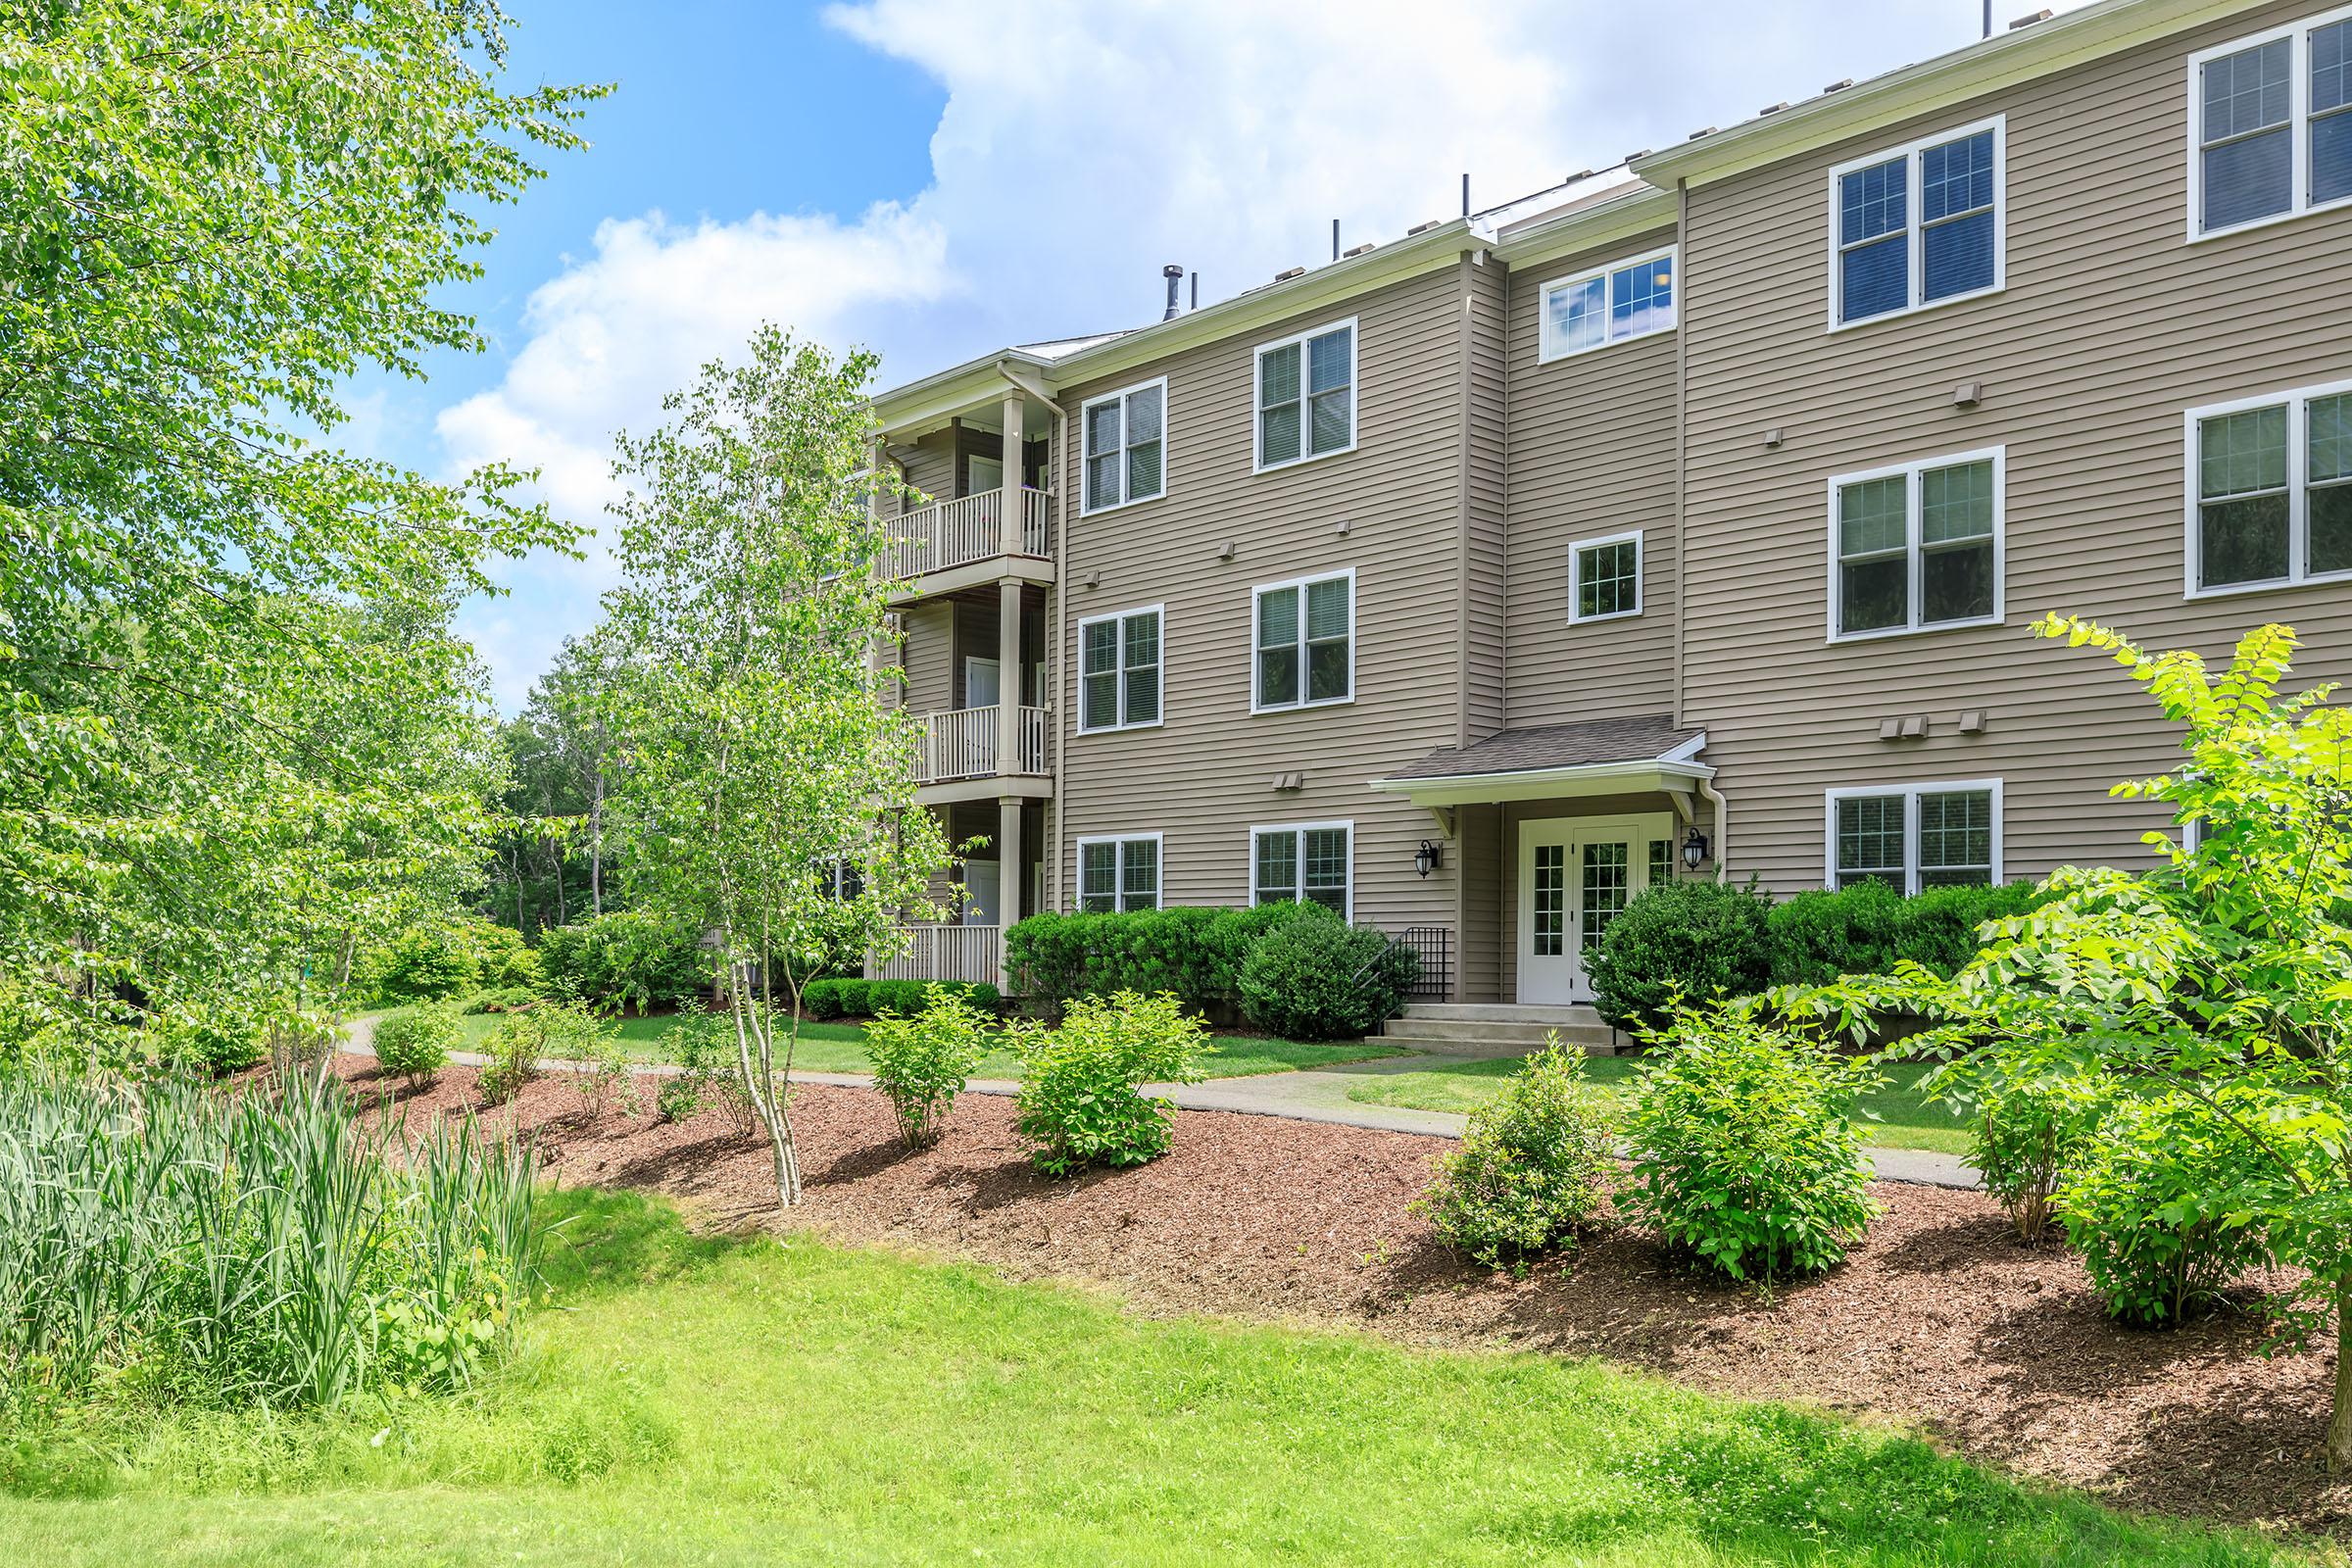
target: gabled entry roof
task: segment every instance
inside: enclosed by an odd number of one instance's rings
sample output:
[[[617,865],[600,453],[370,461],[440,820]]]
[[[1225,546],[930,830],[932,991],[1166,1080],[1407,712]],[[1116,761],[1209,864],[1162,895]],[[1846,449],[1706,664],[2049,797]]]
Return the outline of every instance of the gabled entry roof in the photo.
[[[1676,724],[1668,714],[1612,718],[1507,730],[1466,747],[1443,747],[1388,776],[1370,781],[1373,789],[1402,794],[1421,806],[1437,806],[1657,791],[1683,793],[1713,776],[1714,768],[1694,760],[1706,742],[1704,730]]]

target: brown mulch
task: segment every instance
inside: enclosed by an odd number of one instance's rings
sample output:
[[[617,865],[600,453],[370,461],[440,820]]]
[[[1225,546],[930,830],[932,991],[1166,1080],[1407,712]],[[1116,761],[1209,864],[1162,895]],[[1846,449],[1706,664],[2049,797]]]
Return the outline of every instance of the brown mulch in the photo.
[[[1597,1356],[1723,1395],[1796,1400],[1914,1431],[1949,1449],[2022,1473],[2087,1489],[2125,1507],[2352,1535],[2352,1485],[2329,1484],[2320,1459],[2334,1359],[2321,1350],[2264,1359],[2265,1323],[2252,1312],[2228,1312],[2165,1333],[2127,1331],[2106,1321],[2079,1261],[2059,1249],[2023,1247],[1984,1195],[1882,1182],[1883,1215],[1841,1267],[1771,1294],[1716,1283],[1678,1266],[1640,1233],[1615,1232],[1559,1265],[1517,1279],[1460,1263],[1407,1208],[1446,1141],[1238,1113],[1181,1111],[1172,1153],[1145,1167],[1053,1182],[1031,1170],[1004,1097],[962,1096],[940,1145],[914,1155],[901,1150],[886,1102],[870,1090],[802,1085],[793,1098],[807,1198],[782,1223],[986,1262],[1014,1278],[1064,1277],[1117,1286],[1138,1310],[1356,1325],[1418,1344],[1518,1348]],[[612,1114],[597,1124],[567,1083],[549,1077],[495,1115],[533,1132],[552,1174],[566,1182],[659,1189],[728,1224],[777,1223],[765,1140],[737,1138],[713,1112],[673,1127]],[[397,1099],[413,1122],[473,1102],[473,1070],[452,1067],[433,1089]],[[371,1059],[341,1057],[337,1065],[362,1091],[380,1090]]]

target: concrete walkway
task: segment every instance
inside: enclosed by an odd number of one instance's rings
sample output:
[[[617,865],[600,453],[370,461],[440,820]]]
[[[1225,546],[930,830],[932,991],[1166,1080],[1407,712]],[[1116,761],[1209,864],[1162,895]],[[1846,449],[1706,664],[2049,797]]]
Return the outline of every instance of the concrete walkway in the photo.
[[[1368,1103],[1348,1099],[1350,1089],[1380,1078],[1461,1061],[1462,1057],[1411,1054],[1351,1063],[1183,1085],[1145,1085],[1145,1093],[1169,1099],[1182,1108],[1252,1114],[1441,1138],[1459,1138],[1467,1118],[1464,1114]],[[1871,1146],[1864,1150],[1882,1180],[1969,1190],[1981,1186],[1980,1174],[1961,1157],[1933,1152]],[[871,1088],[869,1074],[797,1071],[794,1081],[843,1087]],[[345,1051],[371,1057],[372,1019],[360,1019],[347,1028]],[[966,1092],[1005,1097],[1017,1093],[1017,1082],[977,1078],[966,1084]],[[640,1063],[636,1070],[652,1076],[675,1076],[681,1069],[666,1063]],[[453,1062],[480,1067],[488,1059],[477,1053],[452,1053]],[[541,1063],[545,1071],[574,1071],[579,1064],[552,1060]]]

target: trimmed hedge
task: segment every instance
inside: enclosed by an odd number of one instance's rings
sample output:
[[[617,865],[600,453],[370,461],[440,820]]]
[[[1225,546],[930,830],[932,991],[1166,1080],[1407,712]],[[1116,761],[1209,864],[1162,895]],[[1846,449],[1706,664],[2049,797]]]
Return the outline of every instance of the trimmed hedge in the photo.
[[[885,1011],[907,1017],[923,1011],[928,1004],[928,994],[933,988],[991,1015],[1000,1010],[1002,1000],[998,987],[984,982],[927,982],[911,980],[869,980],[853,977],[833,977],[810,981],[802,991],[803,1013],[813,1020],[873,1016]]]
[[[2020,881],[2001,886],[1934,887],[1908,899],[1882,882],[1869,881],[1841,890],[1801,892],[1772,906],[1767,917],[1773,984],[1823,984],[1850,974],[1886,974],[1897,959],[1911,959],[1947,978],[1978,953],[1977,928],[1986,920],[2024,913],[2033,905],[2034,883]]]
[[[1270,932],[1298,920],[1342,922],[1340,914],[1316,904],[1285,903],[1247,907],[1179,906],[1122,913],[1040,913],[1021,920],[1004,933],[1004,960],[1009,991],[1032,1004],[1057,1008],[1079,999],[1100,1001],[1123,991],[1146,995],[1172,993],[1189,1009],[1240,1004],[1243,966],[1251,952]]]
[[[1250,1023],[1282,1039],[1311,1041],[1361,1038],[1377,1031],[1385,1020],[1396,1014],[1421,970],[1418,956],[1374,928],[1318,919],[1280,924],[1252,949],[1241,968],[1241,1001]]]

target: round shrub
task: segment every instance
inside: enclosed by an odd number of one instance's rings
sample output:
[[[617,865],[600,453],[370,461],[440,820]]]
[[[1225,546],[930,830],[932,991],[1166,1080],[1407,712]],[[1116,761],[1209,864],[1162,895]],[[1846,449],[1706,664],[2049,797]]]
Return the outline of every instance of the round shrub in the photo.
[[[1654,1229],[1667,1244],[1737,1279],[1819,1270],[1836,1263],[1875,1213],[1854,1114],[1859,1098],[1881,1080],[1867,1059],[1840,1055],[1815,1036],[1763,1026],[1737,1005],[1720,1004],[1678,1013],[1669,1040],[1636,1071],[1636,1102],[1627,1124],[1634,1182],[1620,1193],[1620,1208]]]
[[[906,1148],[918,1151],[937,1140],[953,1103],[989,1049],[994,1033],[990,1016],[976,1007],[961,988],[937,983],[928,988],[925,1007],[910,1015],[890,1014],[878,1018],[867,1028],[865,1045],[874,1066],[874,1086],[891,1103]]]
[[[451,925],[414,927],[397,937],[372,964],[372,991],[387,1001],[400,1002],[447,1000],[473,990],[478,980],[479,966],[475,947],[462,927]]]
[[[1419,960],[1412,953],[1373,928],[1350,926],[1334,919],[1307,919],[1279,924],[1256,944],[1240,968],[1240,992],[1244,1011],[1252,1025],[1285,1039],[1310,1041],[1364,1037],[1396,1013],[1419,973]]]
[[[1413,1203],[1450,1247],[1492,1267],[1518,1263],[1530,1254],[1575,1247],[1578,1232],[1591,1224],[1603,1207],[1614,1154],[1615,1121],[1608,1097],[1585,1079],[1582,1055],[1561,1050],[1555,1036],[1506,1081],[1502,1093],[1473,1109],[1457,1150],[1441,1157],[1433,1186]]]
[[[2022,1241],[2042,1240],[2055,1216],[2055,1199],[2068,1171],[2079,1163],[2099,1123],[2106,1098],[2092,1079],[2082,1077],[2020,1082],[2007,1076],[1998,1054],[1988,1050],[1948,1063],[1922,1085],[1970,1117],[1969,1162],[1980,1172],[1986,1190],[2007,1212]]]
[[[2253,1217],[2266,1203],[2248,1199],[2247,1191],[2274,1181],[2274,1174],[2244,1137],[2182,1096],[2124,1101],[2111,1107],[2061,1187],[2059,1200],[2062,1222],[2112,1317],[2140,1327],[2174,1326],[2192,1313],[2220,1302],[2227,1288],[2244,1272],[2273,1262],[2273,1251]],[[2224,1103],[2257,1124],[2261,1109]]]
[[[395,1010],[377,1023],[373,1035],[373,1047],[380,1068],[416,1085],[429,1084],[446,1065],[463,1035],[459,1012],[447,1005],[421,1005]]]
[[[1700,1004],[1717,996],[1741,997],[1763,990],[1770,977],[1766,899],[1755,890],[1705,880],[1657,882],[1638,895],[1609,922],[1588,963],[1597,1011],[1613,1025],[1654,1031],[1668,1024],[1679,1000]]]
[[[807,983],[801,994],[801,1011],[809,1019],[821,1021],[839,1018],[842,1014],[842,988],[844,981],[839,978],[822,978]]]
[[[1198,1020],[1188,1016],[1172,993],[1149,998],[1122,992],[1106,1002],[1073,1001],[1060,1026],[1019,1025],[1012,1034],[1025,1070],[1016,1098],[1016,1130],[1031,1144],[1033,1163],[1046,1174],[1059,1176],[1096,1164],[1129,1166],[1159,1157],[1171,1144],[1174,1102],[1141,1095],[1141,1085],[1156,1082],[1191,1083],[1201,1080],[1203,1058],[1212,1051]]]
[[[617,910],[543,932],[537,957],[549,983],[566,982],[580,998],[633,1006],[641,1013],[652,1004],[684,1003],[703,995],[713,979],[712,956],[700,948],[700,933],[690,926],[669,922],[643,910]]]

